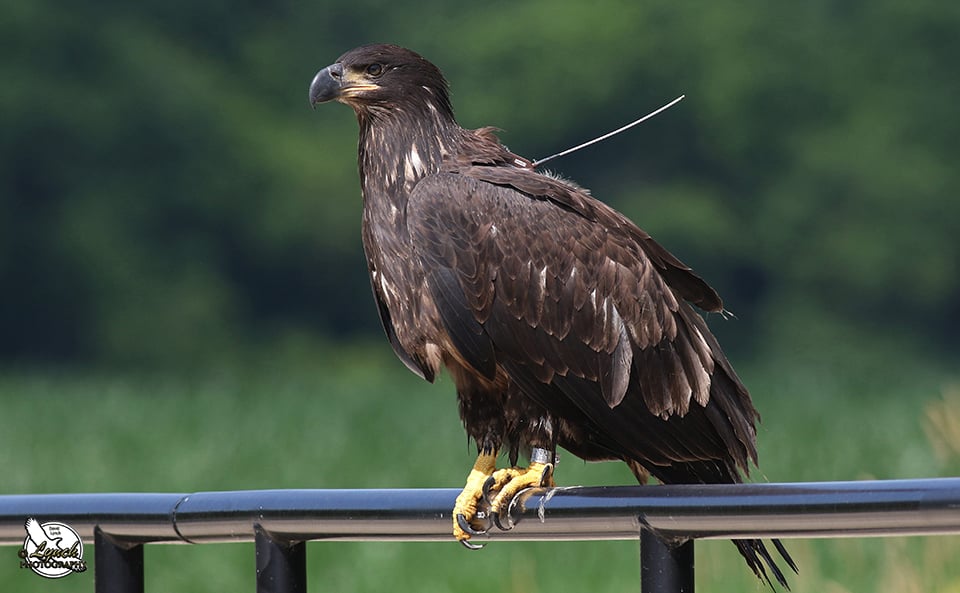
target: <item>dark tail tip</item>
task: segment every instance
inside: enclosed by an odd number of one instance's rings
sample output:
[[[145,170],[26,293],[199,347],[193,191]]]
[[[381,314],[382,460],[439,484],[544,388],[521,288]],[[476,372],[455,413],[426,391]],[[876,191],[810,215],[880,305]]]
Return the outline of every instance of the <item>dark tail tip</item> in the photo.
[[[757,577],[769,584],[772,590],[776,590],[767,570],[779,584],[787,590],[790,588],[785,576],[776,562],[772,557],[761,540],[732,540],[751,569]],[[798,573],[797,565],[779,540],[773,539],[772,543],[781,557],[794,572]]]

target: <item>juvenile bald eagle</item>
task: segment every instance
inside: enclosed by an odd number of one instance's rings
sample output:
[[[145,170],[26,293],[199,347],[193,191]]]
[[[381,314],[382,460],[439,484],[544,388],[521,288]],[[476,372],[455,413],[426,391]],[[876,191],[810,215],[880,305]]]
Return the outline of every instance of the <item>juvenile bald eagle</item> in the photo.
[[[502,146],[490,128],[469,131],[456,124],[445,79],[437,67],[412,51],[392,45],[370,45],[351,50],[316,75],[308,91],[311,105],[336,100],[354,108],[359,124],[359,171],[364,202],[362,238],[380,319],[395,352],[411,371],[432,382],[444,366],[456,384],[461,419],[479,454],[454,510],[454,536],[465,544],[482,530],[477,507],[488,500],[492,516],[499,517],[515,494],[529,485],[551,485],[558,445],[586,460],[624,460],[642,483],[651,474],[663,483],[736,483],[757,459],[755,424],[759,417],[747,392],[694,305],[705,311],[723,312],[718,293],[632,222],[573,184],[537,171],[531,162]],[[758,577],[770,570],[779,583],[787,582],[760,540],[734,541]],[[501,451],[507,452],[512,467],[525,454],[531,465],[497,470],[494,462]],[[794,564],[778,541],[775,546],[791,568]]]

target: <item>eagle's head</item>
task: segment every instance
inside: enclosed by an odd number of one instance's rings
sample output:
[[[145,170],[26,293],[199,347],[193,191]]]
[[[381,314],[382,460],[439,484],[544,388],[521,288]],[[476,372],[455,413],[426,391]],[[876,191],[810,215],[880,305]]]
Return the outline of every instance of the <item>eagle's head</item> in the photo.
[[[438,111],[440,115],[452,117],[447,83],[439,69],[418,54],[408,49],[388,44],[375,44],[358,47],[345,53],[334,63],[318,72],[310,85],[309,98],[311,106],[334,100],[350,105],[359,114],[372,114],[395,111],[418,111],[432,108]]]

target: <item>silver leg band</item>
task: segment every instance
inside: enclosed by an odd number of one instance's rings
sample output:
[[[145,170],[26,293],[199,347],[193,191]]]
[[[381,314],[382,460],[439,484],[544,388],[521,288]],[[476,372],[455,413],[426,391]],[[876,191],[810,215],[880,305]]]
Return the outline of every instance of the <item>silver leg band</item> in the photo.
[[[552,464],[554,461],[554,456],[552,452],[546,449],[537,447],[532,447],[530,455],[530,463]]]

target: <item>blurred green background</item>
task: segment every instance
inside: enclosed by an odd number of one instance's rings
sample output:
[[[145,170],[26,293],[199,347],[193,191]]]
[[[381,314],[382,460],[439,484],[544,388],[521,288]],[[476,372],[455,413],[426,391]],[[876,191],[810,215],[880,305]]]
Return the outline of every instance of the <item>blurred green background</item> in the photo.
[[[420,3],[106,2],[35,1],[5,5],[0,22],[0,487],[3,492],[162,491],[253,488],[458,486],[471,463],[449,379],[431,387],[405,372],[381,337],[360,248],[355,119],[343,105],[308,109],[306,91],[315,72],[355,45],[385,40],[414,48],[445,70],[461,125],[501,127],[503,141],[520,154],[540,158],[615,128],[684,93],[687,100],[641,127],[550,164],[632,218],[719,289],[735,319],[708,318],[762,411],[760,480],[785,481],[939,476],[960,471],[960,272],[960,122],[959,7],[931,0],[862,2],[550,2]],[[450,544],[310,544],[311,587],[340,590],[478,591],[483,590],[637,590],[635,543],[493,544],[477,555]],[[790,542],[803,570],[795,591],[960,591],[957,538]],[[147,547],[149,590],[252,588],[252,547],[241,545]],[[698,546],[699,586],[710,591],[759,590],[730,544],[706,541]],[[49,582],[16,569],[15,548],[5,548],[0,575],[21,590],[92,589],[91,574]],[[615,464],[586,466],[567,455],[557,477],[561,483],[630,483],[629,472]],[[65,436],[71,446],[35,437],[40,426]]]

